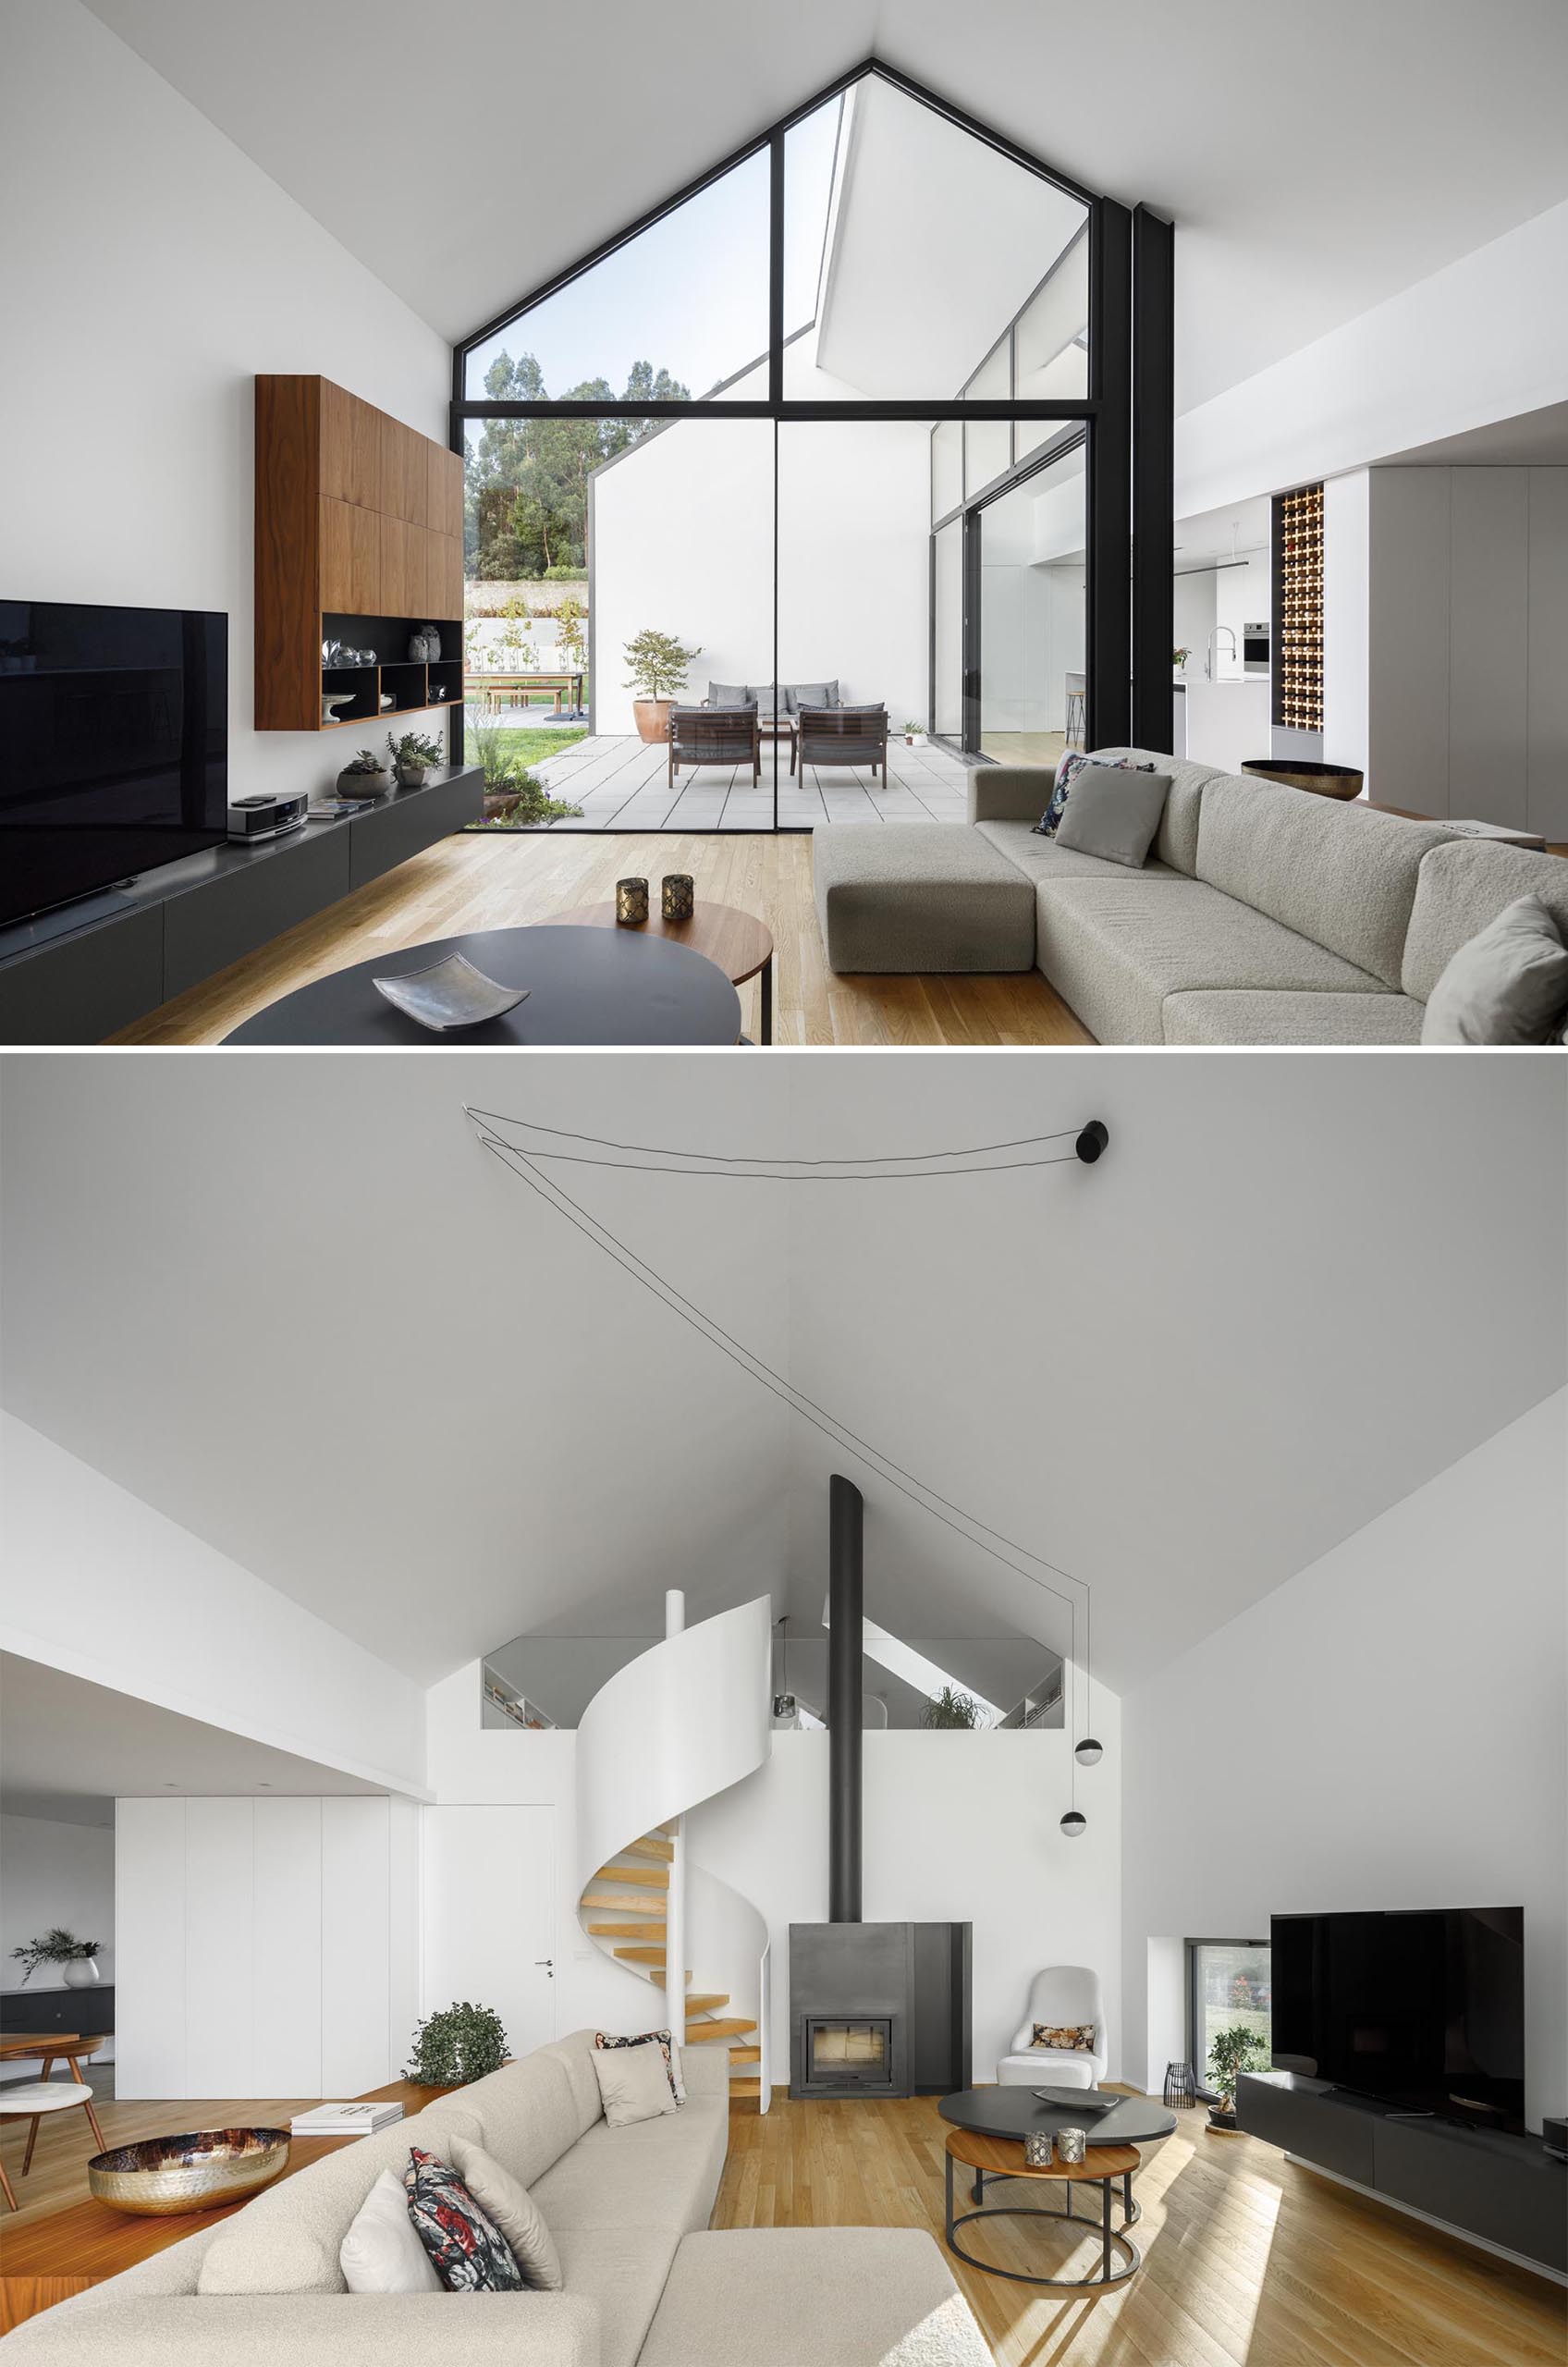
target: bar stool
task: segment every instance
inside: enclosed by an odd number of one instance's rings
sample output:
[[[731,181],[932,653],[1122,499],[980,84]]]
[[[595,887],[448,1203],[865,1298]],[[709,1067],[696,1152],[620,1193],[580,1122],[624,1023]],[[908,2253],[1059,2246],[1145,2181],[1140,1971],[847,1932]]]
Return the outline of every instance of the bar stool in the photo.
[[[1069,742],[1075,741],[1081,745],[1086,731],[1086,677],[1082,673],[1068,673],[1065,678],[1066,709],[1064,736]]]
[[[24,2178],[30,2170],[41,2119],[44,2115],[79,2108],[85,2110],[99,2152],[107,2150],[104,2135],[93,2108],[92,2090],[78,2079],[57,2082],[39,2080],[0,2090],[0,2122],[24,2118],[31,2120],[21,2173]],[[0,2189],[13,2212],[18,2207],[8,2178],[0,2164]]]

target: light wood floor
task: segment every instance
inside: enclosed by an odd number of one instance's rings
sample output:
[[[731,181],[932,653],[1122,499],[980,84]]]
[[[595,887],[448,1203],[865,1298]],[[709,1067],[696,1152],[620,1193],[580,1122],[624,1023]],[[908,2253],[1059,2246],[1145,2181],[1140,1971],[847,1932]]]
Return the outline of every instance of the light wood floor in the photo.
[[[1133,2232],[1144,2262],[1129,2284],[1102,2297],[1042,2294],[949,2262],[1000,2367],[1562,2367],[1565,2295],[1551,2284],[1444,2238],[1289,2164],[1281,2152],[1248,2137],[1209,2134],[1202,2112],[1193,2111],[1162,2147],[1147,2148],[1133,2190],[1145,2215]],[[923,2226],[942,2241],[944,2124],[933,2100],[796,2103],[777,2097],[768,2115],[733,2113],[730,2149],[714,2226],[864,2225]],[[1056,2274],[1097,2263],[1097,2242],[1073,2252],[1071,2234],[1038,2222],[992,2221],[962,2231],[967,2247],[1004,2266]],[[986,2201],[1037,2201],[1036,2192],[987,2187]]]
[[[213,1045],[259,1010],[301,985],[374,954],[472,930],[528,924],[582,903],[610,899],[617,877],[692,872],[698,897],[732,904],[765,919],[776,942],[775,1043],[781,1045],[1077,1045],[1093,1040],[1037,972],[990,976],[838,976],[828,971],[814,907],[809,836],[665,834],[635,836],[454,836],[128,1028],[111,1040],[127,1045]],[[755,983],[741,988],[743,1031],[754,1039],[760,1032]]]
[[[1565,2298],[1561,2289],[1292,2167],[1277,2150],[1247,2138],[1212,2135],[1195,2110],[1162,2147],[1148,2148],[1133,2189],[1145,2214],[1133,2235],[1145,2258],[1130,2284],[1102,2298],[1045,2295],[951,2263],[1001,2367],[1562,2367]],[[934,2100],[796,2103],[780,2095],[766,2116],[741,2104],[732,2108],[729,2156],[712,2224],[717,2227],[847,2225],[918,2226],[942,2239],[943,2124]],[[0,2266],[6,2230],[38,2223],[85,2197],[89,2144],[72,2115],[43,2126],[28,2179],[18,2178],[26,2126],[6,2125],[0,2143],[22,2211],[0,2216]],[[111,2145],[177,2128],[285,2123],[301,2099],[101,2103],[99,2113]],[[972,2249],[1006,2265],[1059,2272],[1091,2256],[1063,2231],[1032,2223],[994,2222],[964,2231]],[[49,2259],[60,2292],[29,2296],[30,2307],[79,2287],[67,2259]]]

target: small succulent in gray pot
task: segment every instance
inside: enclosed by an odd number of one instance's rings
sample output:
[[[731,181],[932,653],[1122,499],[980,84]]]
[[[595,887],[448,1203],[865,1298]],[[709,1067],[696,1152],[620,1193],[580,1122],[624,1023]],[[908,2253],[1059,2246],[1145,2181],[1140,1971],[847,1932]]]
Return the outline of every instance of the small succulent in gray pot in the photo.
[[[372,751],[362,748],[339,772],[336,785],[339,796],[350,799],[376,798],[387,794],[392,784],[388,769]]]
[[[389,732],[387,742],[397,780],[401,787],[417,787],[423,783],[426,768],[444,762],[444,752],[439,742],[432,737],[410,731],[396,741]]]

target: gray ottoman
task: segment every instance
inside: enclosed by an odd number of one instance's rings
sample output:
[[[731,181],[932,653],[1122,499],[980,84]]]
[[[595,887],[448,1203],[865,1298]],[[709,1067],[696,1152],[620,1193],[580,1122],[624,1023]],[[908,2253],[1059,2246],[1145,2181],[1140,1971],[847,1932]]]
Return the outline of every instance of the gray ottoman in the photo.
[[[820,826],[813,835],[813,864],[817,913],[830,969],[837,973],[998,973],[1028,971],[1035,965],[1035,885],[976,830],[966,825],[876,823]]]
[[[844,2226],[827,2229],[780,2228],[696,2232],[683,2238],[639,2360],[639,2367],[989,2367],[991,2353],[934,2239],[923,2231]]]

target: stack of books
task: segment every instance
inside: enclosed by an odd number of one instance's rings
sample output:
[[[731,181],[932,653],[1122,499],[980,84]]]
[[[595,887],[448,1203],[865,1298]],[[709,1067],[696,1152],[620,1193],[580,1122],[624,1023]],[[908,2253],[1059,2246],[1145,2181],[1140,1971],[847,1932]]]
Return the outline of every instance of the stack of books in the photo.
[[[291,2133],[300,2136],[369,2136],[402,2118],[404,2108],[400,2102],[367,2102],[324,2103],[291,2118]]]

